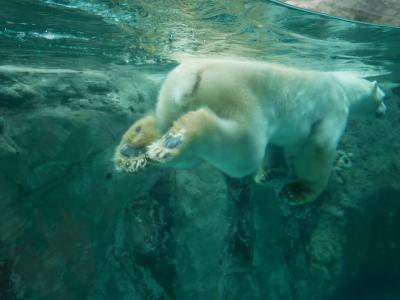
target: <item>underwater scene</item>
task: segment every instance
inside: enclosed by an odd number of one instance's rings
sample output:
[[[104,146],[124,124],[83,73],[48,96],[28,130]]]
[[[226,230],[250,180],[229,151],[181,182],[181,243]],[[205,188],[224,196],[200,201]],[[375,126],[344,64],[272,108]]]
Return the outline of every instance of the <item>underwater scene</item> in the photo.
[[[400,5],[398,1],[246,0],[225,1],[169,0],[0,0],[0,300],[296,300],[400,300]]]

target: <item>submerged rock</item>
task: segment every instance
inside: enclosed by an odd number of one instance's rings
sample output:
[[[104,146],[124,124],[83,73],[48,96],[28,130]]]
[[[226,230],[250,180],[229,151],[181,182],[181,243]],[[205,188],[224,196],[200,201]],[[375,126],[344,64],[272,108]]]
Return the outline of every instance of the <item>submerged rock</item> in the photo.
[[[114,242],[114,232],[120,212],[131,199],[144,193],[150,188],[158,176],[157,171],[133,177],[115,173],[111,158],[116,143],[127,126],[141,114],[137,111],[133,111],[130,106],[144,111],[156,95],[158,83],[134,70],[127,71],[117,67],[103,71],[83,71],[25,68],[21,67],[1,67],[1,78],[8,78],[0,83],[1,115],[0,148],[0,227],[1,261],[12,262],[10,276],[2,275],[2,281],[9,280],[17,299],[37,299],[51,297],[59,299],[84,299],[102,277],[96,270],[108,263],[105,258],[107,250]],[[7,87],[17,90],[17,86],[29,86],[30,95],[15,94],[13,99],[4,97]],[[137,85],[146,86],[144,90],[138,90]]]

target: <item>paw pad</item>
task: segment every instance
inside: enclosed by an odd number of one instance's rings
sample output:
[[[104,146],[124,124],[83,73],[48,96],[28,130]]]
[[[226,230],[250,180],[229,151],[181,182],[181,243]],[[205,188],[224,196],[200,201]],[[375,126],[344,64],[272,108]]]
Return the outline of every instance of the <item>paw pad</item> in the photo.
[[[136,148],[129,145],[123,145],[120,150],[120,154],[126,157],[136,157],[141,155],[145,153],[145,149],[141,148]]]
[[[176,147],[182,143],[182,135],[179,134],[177,135],[168,134],[165,138],[164,140],[164,144],[167,148],[171,149]]]
[[[311,188],[306,184],[302,182],[296,181],[289,183],[285,186],[284,186],[279,194],[279,197],[282,198],[286,199],[291,205],[298,205],[306,203],[310,201],[309,197],[311,196],[312,192]]]

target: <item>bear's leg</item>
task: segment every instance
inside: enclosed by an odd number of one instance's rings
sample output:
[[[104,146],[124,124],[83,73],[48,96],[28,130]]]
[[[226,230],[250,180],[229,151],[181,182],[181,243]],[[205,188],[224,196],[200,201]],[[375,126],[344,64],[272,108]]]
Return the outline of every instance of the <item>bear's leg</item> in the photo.
[[[193,160],[197,160],[195,149],[199,149],[199,145],[194,145],[202,142],[206,143],[213,136],[218,129],[216,118],[219,118],[209,110],[203,108],[198,110],[188,112],[179,118],[167,132],[162,137],[151,144],[147,148],[147,156],[154,162],[181,167],[186,167],[192,165]],[[190,147],[192,151],[185,151]]]
[[[280,197],[285,199],[292,205],[304,204],[313,201],[318,197],[325,187],[329,178],[330,173],[335,156],[335,149],[327,149],[309,141],[302,147],[297,156],[295,162],[295,171],[296,179],[286,184],[282,189],[280,193]]]
[[[341,116],[335,116],[329,119],[317,122],[313,126],[310,136],[306,142],[299,148],[294,161],[294,171],[297,179],[286,184],[282,189],[279,196],[287,200],[289,204],[296,205],[307,203],[316,199],[321,193],[326,186],[328,181],[336,154],[336,147],[339,139],[344,129],[346,120],[346,115]]]
[[[288,167],[285,160],[285,154],[282,147],[270,144],[269,144],[266,149],[262,165],[260,166],[253,179],[257,183],[266,186],[277,188],[281,187],[284,181],[288,176],[289,172]]]
[[[202,159],[210,163],[230,176],[237,177],[245,176],[255,170],[257,166],[261,163],[263,152],[265,145],[260,145],[260,151],[256,152],[250,144],[257,139],[248,134],[251,130],[242,126],[235,120],[222,119],[210,110],[205,108],[202,108],[195,111],[190,111],[179,118],[168,131],[159,139],[147,147],[147,155],[151,161],[167,166],[184,168],[193,166],[194,162],[198,162]]]
[[[117,170],[123,170],[129,172],[136,172],[146,166],[147,162],[146,151],[146,147],[161,136],[160,130],[158,129],[156,117],[152,115],[148,115],[136,121],[124,134],[117,148],[114,156],[114,160]]]

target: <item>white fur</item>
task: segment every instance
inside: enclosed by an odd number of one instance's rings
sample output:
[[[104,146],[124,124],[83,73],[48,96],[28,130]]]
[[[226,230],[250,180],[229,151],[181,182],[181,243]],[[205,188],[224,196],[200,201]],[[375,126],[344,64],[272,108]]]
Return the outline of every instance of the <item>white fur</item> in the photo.
[[[268,145],[276,145],[282,147],[286,153],[294,157],[295,176],[310,185],[314,191],[310,199],[316,197],[326,185],[335,155],[336,147],[345,127],[348,115],[350,110],[361,111],[373,110],[382,113],[387,109],[383,102],[384,93],[377,85],[348,72],[323,72],[291,68],[275,64],[237,59],[189,59],[184,61],[168,75],[160,91],[155,117],[163,131],[169,130],[170,134],[185,129],[182,145],[174,149],[165,148],[160,140],[150,146],[150,158],[163,162],[167,165],[178,167],[186,167],[201,159],[205,160],[230,176],[237,177],[245,176],[257,170],[263,163]]]
[[[270,143],[285,147],[298,145],[309,139],[313,125],[320,121],[320,131],[316,137],[320,143],[334,149],[344,129],[349,109],[353,105],[370,101],[377,109],[383,105],[382,98],[376,99],[373,94],[373,84],[350,73],[338,72],[321,72],[295,69],[274,64],[226,59],[192,59],[184,61],[169,74],[160,92],[159,100],[157,104],[156,115],[163,127],[167,128],[182,115],[188,111],[203,108],[208,108],[214,117],[215,125],[219,130],[214,132],[215,136],[208,136],[202,141],[204,152],[198,149],[191,150],[230,175],[237,176],[244,176],[255,170],[261,163],[267,143]],[[240,138],[235,134],[241,134]]]

